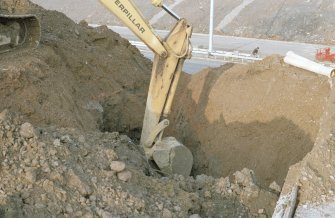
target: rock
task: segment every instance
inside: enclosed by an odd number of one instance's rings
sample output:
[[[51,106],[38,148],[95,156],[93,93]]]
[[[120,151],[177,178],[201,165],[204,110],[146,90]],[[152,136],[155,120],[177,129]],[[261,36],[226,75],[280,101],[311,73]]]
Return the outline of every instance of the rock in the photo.
[[[258,209],[258,214],[264,214],[265,213],[265,209],[263,207],[262,209]]]
[[[163,208],[164,204],[162,203],[160,203],[156,202],[157,207],[159,210],[163,210]]]
[[[259,194],[260,190],[258,186],[254,185],[249,185],[251,186],[246,186],[242,191],[240,195],[241,195],[241,199],[245,199],[258,198],[259,196]]]
[[[17,185],[16,189],[17,191],[21,191],[23,187],[23,186],[24,185],[21,184]]]
[[[53,149],[50,149],[49,153],[51,156],[55,156],[57,154],[57,150]]]
[[[70,169],[67,176],[68,184],[71,187],[76,189],[82,195],[88,195],[92,194],[92,191],[90,187],[77,175]]]
[[[114,132],[110,133],[111,138],[115,140],[119,138],[120,134],[119,136],[119,132]]]
[[[29,169],[25,174],[25,178],[26,178],[28,182],[33,183],[36,181],[36,170],[32,169]]]
[[[126,135],[119,135],[119,137],[122,143],[127,143],[131,142],[131,139]]]
[[[78,211],[73,214],[74,216],[74,217],[78,218],[83,216],[83,215],[82,211]]]
[[[22,124],[20,130],[20,135],[25,138],[28,139],[33,138],[35,136],[35,132],[34,128],[31,123],[25,122],[27,123]]]
[[[38,158],[36,158],[32,160],[31,165],[33,167],[37,167],[39,163],[40,162],[36,159]]]
[[[211,193],[209,191],[205,191],[204,196],[206,198],[211,198]]]
[[[110,149],[109,149],[105,151],[105,153],[108,159],[112,161],[117,160],[119,159],[117,155],[114,150]]]
[[[65,136],[61,136],[60,141],[60,142],[64,143],[68,143],[72,142],[72,141],[69,135],[63,135]]]
[[[0,114],[0,120],[4,121],[6,119],[8,112],[8,110],[3,110]]]
[[[50,175],[49,178],[53,181],[58,181],[62,183],[64,182],[64,178],[63,178],[62,174],[54,170],[48,175]]]
[[[211,184],[214,180],[214,178],[210,176],[205,175],[201,174],[203,175],[197,175],[196,178],[196,183],[198,188],[202,188],[207,184]]]
[[[174,209],[176,212],[180,212],[181,210],[182,209],[178,206],[175,206]]]
[[[190,218],[201,218],[199,214],[194,214],[189,217]]]
[[[89,197],[90,202],[91,201],[92,202],[96,201],[96,196],[92,195]]]
[[[168,209],[164,208],[163,211],[163,218],[172,218],[173,217],[172,214]]]
[[[275,181],[271,183],[269,187],[271,189],[276,191],[280,193],[281,192],[281,188]]]
[[[254,184],[252,176],[253,175],[253,171],[245,168],[241,171],[238,171],[233,174],[235,177],[235,182],[238,184],[240,184],[244,186],[249,186],[253,184]]]
[[[119,180],[126,182],[130,180],[132,176],[132,175],[130,171],[124,171],[117,174]]]
[[[73,213],[73,207],[72,209],[71,205],[68,204],[65,209],[67,213]]]
[[[41,203],[36,203],[35,206],[35,208],[40,209],[45,208],[45,205]]]
[[[92,177],[91,180],[92,183],[95,184],[98,182],[97,177]]]
[[[110,212],[106,211],[104,211],[101,216],[103,218],[113,218],[112,214]]]
[[[78,29],[79,28],[74,28],[74,32],[78,37],[80,34],[80,33]]]
[[[93,218],[94,216],[92,212],[90,211],[88,211],[84,214],[83,214],[82,218]]]
[[[118,161],[112,161],[110,165],[111,170],[116,172],[120,172],[124,170],[126,166],[124,162]]]
[[[229,179],[229,177],[224,177],[226,178],[221,177],[223,178],[219,178],[215,184],[214,187],[215,192],[219,194],[229,193],[230,195],[233,192],[231,188],[231,183]],[[199,187],[202,188],[202,186]]]
[[[81,134],[78,138],[78,141],[82,143],[86,143],[84,142],[86,141],[84,136],[82,135]]]
[[[59,147],[61,144],[60,139],[56,139],[53,141],[53,145],[57,147]]]

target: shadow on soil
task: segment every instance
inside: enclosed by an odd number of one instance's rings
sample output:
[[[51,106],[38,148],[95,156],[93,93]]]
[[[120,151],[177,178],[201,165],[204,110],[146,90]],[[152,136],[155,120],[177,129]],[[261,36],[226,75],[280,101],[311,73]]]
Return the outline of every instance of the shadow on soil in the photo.
[[[314,143],[310,136],[291,121],[283,117],[277,117],[270,122],[264,123],[256,121],[249,123],[243,123],[239,122],[227,123],[222,116],[214,122],[209,123],[205,115],[205,111],[208,101],[208,97],[211,90],[207,90],[203,89],[200,98],[201,105],[195,103],[192,99],[190,89],[186,94],[188,102],[180,103],[172,113],[170,126],[167,133],[176,137],[193,152],[194,158],[193,175],[205,174],[217,177],[232,175],[235,172],[244,168],[248,168],[254,171],[258,181],[262,185],[267,186],[274,181],[282,185],[290,166],[300,161],[312,148]],[[222,73],[222,68],[221,72],[213,70],[210,77],[206,76],[204,87],[212,87]],[[190,81],[188,79],[183,86],[185,88]],[[226,69],[228,69],[233,65],[227,65]]]

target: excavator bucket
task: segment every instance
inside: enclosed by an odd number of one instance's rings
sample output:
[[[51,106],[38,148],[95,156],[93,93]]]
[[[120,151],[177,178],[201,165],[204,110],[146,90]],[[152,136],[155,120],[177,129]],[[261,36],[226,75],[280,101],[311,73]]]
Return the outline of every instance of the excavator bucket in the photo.
[[[152,158],[163,173],[169,175],[173,174],[177,174],[185,176],[189,176],[191,173],[193,162],[193,156],[190,150],[178,141],[173,137],[166,137],[156,143],[153,149]]]
[[[30,48],[34,48],[38,46],[40,40],[41,34],[41,30],[40,23],[36,16],[32,15],[8,15],[0,14],[0,53],[8,52],[15,49]]]

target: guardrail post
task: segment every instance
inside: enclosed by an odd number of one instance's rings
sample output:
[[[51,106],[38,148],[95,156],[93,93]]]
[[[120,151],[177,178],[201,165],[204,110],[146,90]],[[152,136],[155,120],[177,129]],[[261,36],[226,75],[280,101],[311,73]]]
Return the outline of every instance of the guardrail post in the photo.
[[[209,39],[208,54],[211,55],[213,51],[213,29],[214,21],[213,23],[214,15],[214,0],[211,0],[210,7],[210,17],[209,34]]]

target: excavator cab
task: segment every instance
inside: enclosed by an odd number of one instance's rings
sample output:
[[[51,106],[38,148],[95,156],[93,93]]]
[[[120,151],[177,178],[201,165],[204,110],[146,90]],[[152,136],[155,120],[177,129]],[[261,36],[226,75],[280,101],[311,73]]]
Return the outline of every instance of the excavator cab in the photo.
[[[192,26],[188,24],[186,20],[182,19],[161,2],[163,0],[153,0],[152,4],[163,9],[177,20],[176,24],[164,40],[160,38],[149,24],[144,18],[131,0],[100,0],[104,5],[122,21],[136,35],[155,53],[151,78],[146,105],[141,137],[140,143],[144,149],[146,156],[149,160],[153,160],[164,174],[180,174],[186,176],[190,175],[193,163],[193,156],[189,149],[172,137],[163,138],[164,129],[169,125],[168,115],[170,114],[173,99],[185,59],[191,58],[192,49],[190,38],[192,34]]]
[[[40,40],[41,34],[41,29],[39,21],[36,16],[32,15],[8,15],[0,14],[0,53],[7,52],[15,49],[22,48],[33,48],[38,46]]]

